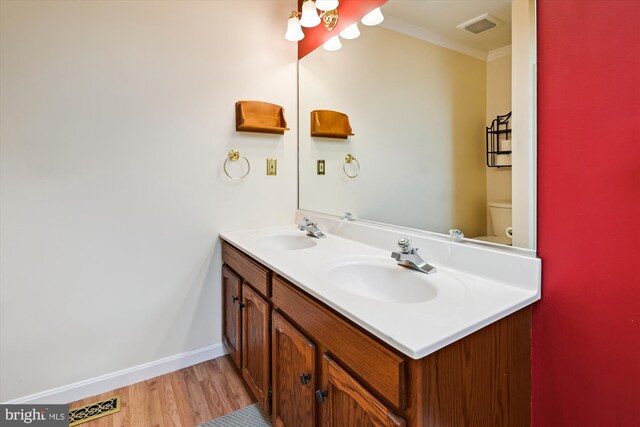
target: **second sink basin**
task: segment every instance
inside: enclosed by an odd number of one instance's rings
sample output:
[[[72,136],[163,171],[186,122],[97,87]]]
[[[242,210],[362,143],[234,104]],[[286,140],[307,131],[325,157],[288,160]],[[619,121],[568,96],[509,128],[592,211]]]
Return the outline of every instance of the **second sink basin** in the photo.
[[[399,266],[386,260],[371,260],[353,261],[337,265],[330,269],[328,275],[329,283],[334,286],[356,295],[379,301],[405,304],[426,302],[437,297],[441,291],[455,290],[459,291],[464,288],[461,282],[449,275],[440,271],[429,275]]]
[[[279,234],[277,235],[270,235],[262,237],[257,240],[257,243],[261,246],[268,249],[283,250],[300,250],[310,248],[317,244],[313,238],[303,234],[296,235],[288,234]]]

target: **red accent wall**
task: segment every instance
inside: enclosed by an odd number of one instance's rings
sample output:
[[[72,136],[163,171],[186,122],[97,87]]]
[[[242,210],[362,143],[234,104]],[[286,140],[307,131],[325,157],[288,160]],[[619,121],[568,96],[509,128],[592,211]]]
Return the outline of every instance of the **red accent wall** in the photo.
[[[339,13],[338,23],[334,29],[329,32],[322,23],[316,27],[310,28],[302,28],[305,34],[305,38],[298,42],[298,59],[302,58],[315,49],[320,46],[327,40],[341,31],[353,23],[359,20],[369,12],[382,5],[389,0],[341,0],[338,7]],[[301,3],[298,10],[301,10]]]
[[[538,252],[543,261],[542,300],[534,306],[532,337],[532,425],[538,427],[640,426],[640,26],[640,0],[538,0]]]

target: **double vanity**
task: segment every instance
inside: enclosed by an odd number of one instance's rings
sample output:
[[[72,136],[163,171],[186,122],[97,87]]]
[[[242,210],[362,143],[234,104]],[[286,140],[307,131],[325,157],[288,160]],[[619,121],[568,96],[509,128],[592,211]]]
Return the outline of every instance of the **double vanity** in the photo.
[[[314,238],[295,225],[222,233],[223,338],[234,361],[264,410],[272,415],[275,426],[474,426],[489,425],[528,426],[530,422],[530,304],[540,298],[540,261],[528,252],[456,241],[431,233],[317,215],[311,218],[324,237]],[[430,274],[400,265],[397,240],[409,236],[418,252],[433,270]],[[305,224],[299,211],[295,222]]]

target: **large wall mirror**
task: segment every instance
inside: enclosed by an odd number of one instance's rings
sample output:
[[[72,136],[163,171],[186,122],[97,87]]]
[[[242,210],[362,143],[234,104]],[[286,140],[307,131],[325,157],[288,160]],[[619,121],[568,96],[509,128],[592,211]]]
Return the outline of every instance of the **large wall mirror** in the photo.
[[[386,20],[380,25],[369,28],[360,24],[361,36],[354,40],[343,40],[343,48],[337,51],[327,51],[321,47],[299,60],[299,209],[341,216],[347,211],[359,219],[448,234],[450,229],[460,229],[468,239],[535,250],[535,4],[529,0],[391,0],[381,8]],[[311,136],[311,112],[317,110],[337,111],[347,115],[353,132],[347,139]],[[486,15],[497,27],[475,34],[459,25]],[[487,129],[498,116],[509,115],[503,119],[509,132],[490,134],[489,156],[487,152]],[[358,160],[345,163],[348,153]]]

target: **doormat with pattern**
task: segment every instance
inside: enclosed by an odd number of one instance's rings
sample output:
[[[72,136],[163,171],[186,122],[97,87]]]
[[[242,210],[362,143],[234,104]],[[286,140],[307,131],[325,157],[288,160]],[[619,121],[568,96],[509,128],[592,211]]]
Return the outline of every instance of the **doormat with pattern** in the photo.
[[[209,421],[199,425],[198,427],[272,427],[271,420],[265,414],[257,403],[251,405],[218,418]]]

